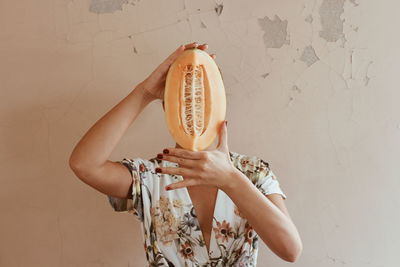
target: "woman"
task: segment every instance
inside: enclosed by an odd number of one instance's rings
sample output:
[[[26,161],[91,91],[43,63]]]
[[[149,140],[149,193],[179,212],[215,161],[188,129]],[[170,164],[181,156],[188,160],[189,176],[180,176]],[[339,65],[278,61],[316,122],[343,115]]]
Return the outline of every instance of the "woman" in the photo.
[[[273,252],[284,260],[294,262],[299,256],[302,250],[302,243],[297,230],[290,217],[284,202],[286,196],[282,191],[276,178],[265,161],[257,157],[248,156],[229,151],[228,147],[226,123],[222,123],[216,147],[196,152],[185,150],[176,143],[175,147],[167,147],[155,157],[148,160],[140,158],[126,159],[114,162],[107,159],[128,128],[147,105],[154,100],[163,99],[166,74],[172,62],[186,49],[196,48],[206,50],[207,44],[192,43],[180,46],[159,65],[144,81],[137,85],[132,92],[94,124],[78,143],[72,152],[69,164],[76,175],[85,183],[108,196],[109,202],[115,211],[132,213],[140,220],[146,257],[150,266],[256,266],[259,236]],[[212,53],[211,58],[217,57]]]

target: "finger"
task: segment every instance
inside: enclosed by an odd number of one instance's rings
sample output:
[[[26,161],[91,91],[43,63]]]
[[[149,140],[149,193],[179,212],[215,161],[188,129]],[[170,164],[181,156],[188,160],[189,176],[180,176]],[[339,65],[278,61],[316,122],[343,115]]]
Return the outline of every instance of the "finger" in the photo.
[[[228,151],[227,131],[227,122],[225,119],[225,121],[220,124],[222,124],[220,129],[218,142],[217,149],[224,151]]]
[[[193,43],[186,44],[185,47],[185,51],[187,49],[194,48],[198,47],[199,44],[197,42],[193,42]]]
[[[208,44],[204,43],[204,44],[198,46],[197,48],[203,50],[203,51],[208,48]]]
[[[211,54],[210,56],[215,60],[216,56],[215,54]]]
[[[180,157],[173,156],[168,154],[159,154],[158,153],[157,158],[171,162],[174,162],[179,164],[179,166],[186,167],[193,167],[195,164],[195,160],[188,159]]]
[[[155,169],[156,173],[165,174],[175,175],[186,176],[193,176],[193,174],[190,170],[186,168],[176,167],[158,167]]]
[[[165,154],[168,154],[174,156],[183,158],[195,160],[202,159],[204,158],[204,153],[206,152],[200,151],[192,151],[184,149],[178,148],[167,148],[163,150],[164,155]]]
[[[172,190],[181,188],[191,186],[200,185],[200,183],[195,179],[187,179],[187,178],[182,181],[170,184],[165,187],[166,190]]]

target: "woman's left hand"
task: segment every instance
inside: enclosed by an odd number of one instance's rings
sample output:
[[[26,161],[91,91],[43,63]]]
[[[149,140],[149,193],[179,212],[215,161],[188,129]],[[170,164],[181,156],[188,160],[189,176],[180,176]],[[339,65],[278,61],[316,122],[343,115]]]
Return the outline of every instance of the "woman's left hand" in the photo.
[[[223,190],[228,187],[232,183],[233,175],[237,170],[230,159],[227,138],[227,130],[226,121],[223,122],[220,128],[218,144],[214,150],[192,151],[180,148],[168,148],[163,150],[163,154],[158,154],[158,158],[172,162],[178,163],[180,167],[162,167],[156,168],[156,172],[164,174],[179,175],[183,176],[185,180],[171,184],[165,187],[167,190],[171,190],[189,186],[199,185],[210,186],[215,186]]]

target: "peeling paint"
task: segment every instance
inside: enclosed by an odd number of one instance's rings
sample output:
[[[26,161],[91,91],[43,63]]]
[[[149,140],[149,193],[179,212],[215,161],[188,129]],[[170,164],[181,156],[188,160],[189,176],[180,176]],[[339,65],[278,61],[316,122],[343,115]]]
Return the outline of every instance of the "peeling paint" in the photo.
[[[291,88],[291,90],[298,93],[299,94],[301,94],[302,90],[296,85],[293,85]],[[288,107],[292,105],[295,99],[291,94],[289,97],[289,101],[287,105]]]
[[[302,92],[300,88],[296,85],[293,85],[291,89],[294,91],[299,92],[297,93],[301,93]]]
[[[265,79],[268,75],[269,77],[269,73],[264,73],[266,74],[262,74],[261,77],[263,77]]]
[[[346,265],[346,262],[345,261],[338,258],[332,257],[328,255],[326,257],[330,260],[335,263],[337,262],[343,265]]]
[[[348,0],[355,6],[353,7],[357,7],[359,4],[354,1],[356,0]]]
[[[217,4],[215,8],[215,12],[216,12],[218,16],[220,16],[222,12],[223,8],[223,4]]]
[[[127,4],[129,0],[91,0],[89,8],[89,11],[95,13],[100,14],[109,13],[113,13],[118,10],[122,10],[122,8],[123,4]]]
[[[282,20],[276,15],[275,15],[273,20],[269,19],[266,15],[263,19],[258,19],[258,23],[261,28],[264,32],[263,38],[266,48],[280,48],[285,44],[290,44],[290,40],[287,39],[287,29],[288,21],[286,20]]]
[[[316,54],[316,53],[314,49],[311,45],[305,47],[302,54],[300,58],[300,60],[306,63],[308,67],[315,63],[315,62],[319,60],[319,58]]]
[[[291,106],[293,101],[294,101],[294,99],[291,95],[289,98],[289,102],[288,102],[287,106]]]
[[[311,24],[313,22],[313,18],[311,14],[309,15],[305,18],[305,21]]]
[[[370,72],[370,68],[374,62],[368,54],[368,50],[361,48],[352,48],[347,51],[345,57],[345,63],[343,73],[342,75],[344,80],[345,80],[348,88],[351,88],[355,86],[364,86],[364,87],[368,86],[370,81],[373,76],[371,78]]]
[[[322,30],[319,33],[320,37],[324,39],[329,42],[335,42],[340,39],[344,40],[343,26],[344,20],[340,18],[344,11],[344,0],[324,0],[319,8],[319,12]]]

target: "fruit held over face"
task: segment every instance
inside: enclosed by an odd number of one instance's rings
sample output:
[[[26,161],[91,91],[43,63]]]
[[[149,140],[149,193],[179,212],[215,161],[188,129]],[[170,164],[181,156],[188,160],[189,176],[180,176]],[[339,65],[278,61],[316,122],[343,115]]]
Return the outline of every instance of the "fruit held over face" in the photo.
[[[195,48],[185,50],[171,65],[166,78],[166,84],[164,94],[165,117],[169,131],[172,136],[177,143],[184,148],[193,151],[200,151],[205,149],[212,144],[214,140],[218,135],[220,127],[225,119],[226,109],[226,100],[225,91],[222,78],[219,70],[213,58],[206,52],[200,49]]]

